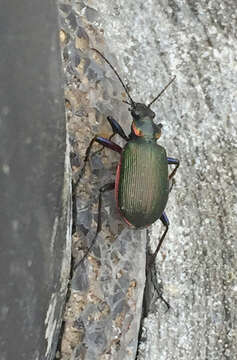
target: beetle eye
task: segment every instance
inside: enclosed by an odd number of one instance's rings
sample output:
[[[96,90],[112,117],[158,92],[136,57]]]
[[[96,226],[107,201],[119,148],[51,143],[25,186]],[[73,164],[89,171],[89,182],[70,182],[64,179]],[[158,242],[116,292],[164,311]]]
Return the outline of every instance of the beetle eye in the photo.
[[[137,113],[133,110],[131,112],[132,117],[137,120],[139,119],[139,114]]]

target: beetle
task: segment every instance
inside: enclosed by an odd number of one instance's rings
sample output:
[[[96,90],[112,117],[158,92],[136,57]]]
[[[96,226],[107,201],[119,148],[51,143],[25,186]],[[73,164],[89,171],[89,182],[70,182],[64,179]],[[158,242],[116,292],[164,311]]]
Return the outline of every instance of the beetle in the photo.
[[[157,144],[157,140],[161,137],[162,123],[154,124],[155,113],[149,108],[163,93],[174,80],[175,76],[171,80],[157,96],[147,105],[140,103],[136,103],[131,97],[127,88],[116,70],[103,54],[99,50],[92,48],[92,50],[99,54],[110,67],[116,75],[121,83],[128,97],[129,101],[123,101],[130,106],[129,110],[132,117],[131,132],[128,137],[122,128],[119,124],[113,117],[109,116],[107,118],[111,126],[113,134],[108,139],[97,135],[93,137],[86,151],[84,162],[78,182],[85,172],[85,168],[93,145],[96,142],[120,154],[120,159],[117,169],[115,181],[104,185],[99,189],[98,210],[98,217],[96,233],[90,245],[85,254],[79,263],[84,260],[90,251],[94,244],[97,236],[101,229],[101,214],[102,196],[104,192],[115,189],[116,204],[121,216],[127,225],[136,229],[140,229],[148,227],[159,219],[165,227],[165,229],[159,241],[156,249],[149,261],[149,266],[153,263],[167,233],[169,226],[169,220],[164,210],[168,200],[168,196],[172,186],[169,189],[169,182],[171,179],[173,184],[173,178],[178,168],[180,163],[178,159],[167,157],[166,150],[161,146]],[[116,133],[126,141],[126,145],[123,148],[111,140]],[[172,172],[168,175],[168,165],[176,165]]]

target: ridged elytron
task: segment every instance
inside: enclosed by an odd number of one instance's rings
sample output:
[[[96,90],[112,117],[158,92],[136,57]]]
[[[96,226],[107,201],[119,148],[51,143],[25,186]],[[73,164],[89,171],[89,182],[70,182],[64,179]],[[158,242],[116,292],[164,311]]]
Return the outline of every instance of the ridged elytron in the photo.
[[[117,121],[110,116],[107,117],[113,132],[109,139],[96,135],[91,141],[86,151],[83,168],[81,174],[84,174],[86,164],[88,160],[92,146],[96,142],[116,152],[120,153],[120,161],[118,165],[115,182],[110,183],[105,185],[100,188],[98,204],[98,220],[96,234],[87,252],[82,260],[84,259],[94,244],[97,236],[101,229],[101,211],[102,195],[105,191],[115,189],[116,204],[122,217],[127,224],[136,228],[145,228],[152,224],[159,218],[165,227],[165,230],[160,239],[157,247],[154,253],[150,258],[149,265],[154,261],[169,228],[169,220],[164,210],[166,206],[170,189],[169,182],[174,176],[179,166],[179,160],[171,157],[167,157],[165,149],[156,143],[161,135],[162,123],[155,124],[153,120],[156,114],[149,108],[161,95],[174,80],[175,76],[156,97],[147,105],[140,103],[135,103],[131,97],[128,90],[116,70],[98,49],[91,49],[99,54],[115,73],[122,85],[129,99],[126,103],[130,105],[129,110],[132,116],[131,134],[127,136]],[[111,140],[116,133],[127,142],[123,149]],[[168,165],[176,165],[172,172],[168,175]]]

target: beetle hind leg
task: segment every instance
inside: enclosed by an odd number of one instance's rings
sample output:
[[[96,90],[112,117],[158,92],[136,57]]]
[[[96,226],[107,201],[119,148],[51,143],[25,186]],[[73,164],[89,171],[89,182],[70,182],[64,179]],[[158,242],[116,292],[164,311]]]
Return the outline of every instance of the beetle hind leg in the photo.
[[[99,190],[98,209],[97,223],[97,227],[96,232],[92,240],[90,245],[87,249],[84,255],[77,265],[76,264],[76,268],[83,262],[90,252],[94,245],[96,241],[96,239],[98,235],[101,230],[102,225],[101,220],[101,215],[102,199],[103,193],[107,192],[105,191],[110,191],[114,189],[115,187],[115,182],[114,182],[103,185]]]
[[[147,266],[150,267],[153,263],[155,260],[158,253],[160,249],[164,239],[168,231],[169,227],[169,221],[167,216],[165,212],[163,212],[160,218],[161,221],[166,228],[160,239],[156,249],[154,253],[155,254],[152,254],[148,262]]]

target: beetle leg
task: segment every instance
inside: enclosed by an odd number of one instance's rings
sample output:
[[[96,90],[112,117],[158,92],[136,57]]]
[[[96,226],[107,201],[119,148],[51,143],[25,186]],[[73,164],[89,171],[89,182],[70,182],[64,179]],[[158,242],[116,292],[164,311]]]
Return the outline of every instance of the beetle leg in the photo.
[[[167,216],[165,212],[163,212],[160,218],[161,221],[166,228],[163,234],[162,235],[161,239],[160,239],[157,247],[154,253],[151,257],[148,263],[148,267],[150,267],[155,260],[158,253],[160,249],[164,239],[168,231],[169,225],[169,221]]]
[[[174,169],[169,176],[169,179],[172,179],[174,176],[180,164],[180,161],[178,159],[167,157],[168,164],[170,165],[174,164],[172,165],[176,165]]]
[[[96,155],[97,154],[102,152],[105,146],[104,145],[101,147],[102,148],[94,152],[91,156],[92,157]],[[114,133],[110,135],[108,139],[110,140],[117,134]]]
[[[175,181],[172,177],[171,182],[171,186],[169,183],[169,194],[172,190],[173,186],[175,182]]]
[[[144,306],[144,311],[147,315],[151,300],[147,294],[150,294],[154,291],[150,288],[151,284],[154,288],[154,290],[157,294],[158,298],[162,300],[166,306],[167,308],[166,312],[167,311],[169,310],[171,306],[170,305],[163,296],[162,294],[163,292],[162,286],[159,284],[158,286],[156,269],[155,267],[153,262],[153,266],[151,266],[148,268],[146,268],[146,288],[144,292],[144,298],[143,302]]]
[[[115,187],[115,182],[111,182],[113,183],[109,183],[102,186],[99,190],[100,194],[99,192],[98,210],[98,215],[97,228],[95,238],[101,230],[101,213],[102,199],[102,195],[104,192],[113,190]]]
[[[111,136],[114,136],[116,134],[120,135],[125,141],[128,141],[129,139],[126,135],[124,131],[117,121],[112,117],[110,116],[108,116],[107,119],[109,122],[113,131],[113,135]]]
[[[91,243],[83,257],[76,266],[77,268],[81,262],[82,263],[86,257],[87,257],[95,243],[96,239],[98,235],[101,230],[101,224],[102,226],[101,219],[101,214],[102,200],[102,196],[104,192],[112,190],[115,188],[115,182],[114,182],[103,185],[99,190],[98,208],[97,227],[96,232],[94,237],[91,242]]]
[[[125,141],[129,141],[129,139],[126,135],[124,131],[117,121],[112,117],[110,116],[108,116],[107,119],[109,122],[111,126],[113,133],[109,136],[109,140],[110,140],[117,134],[122,137]],[[99,153],[104,149],[105,145],[103,145],[102,148],[93,153],[92,156]]]
[[[96,142],[97,142],[105,147],[117,152],[120,153],[122,152],[122,148],[118,145],[110,140],[102,137],[100,136],[95,136],[90,142],[89,146],[87,148],[84,160],[84,163],[79,175],[73,186],[74,189],[76,189],[78,184],[79,183],[81,178],[84,176],[86,165],[88,161],[92,147],[95,141]]]

